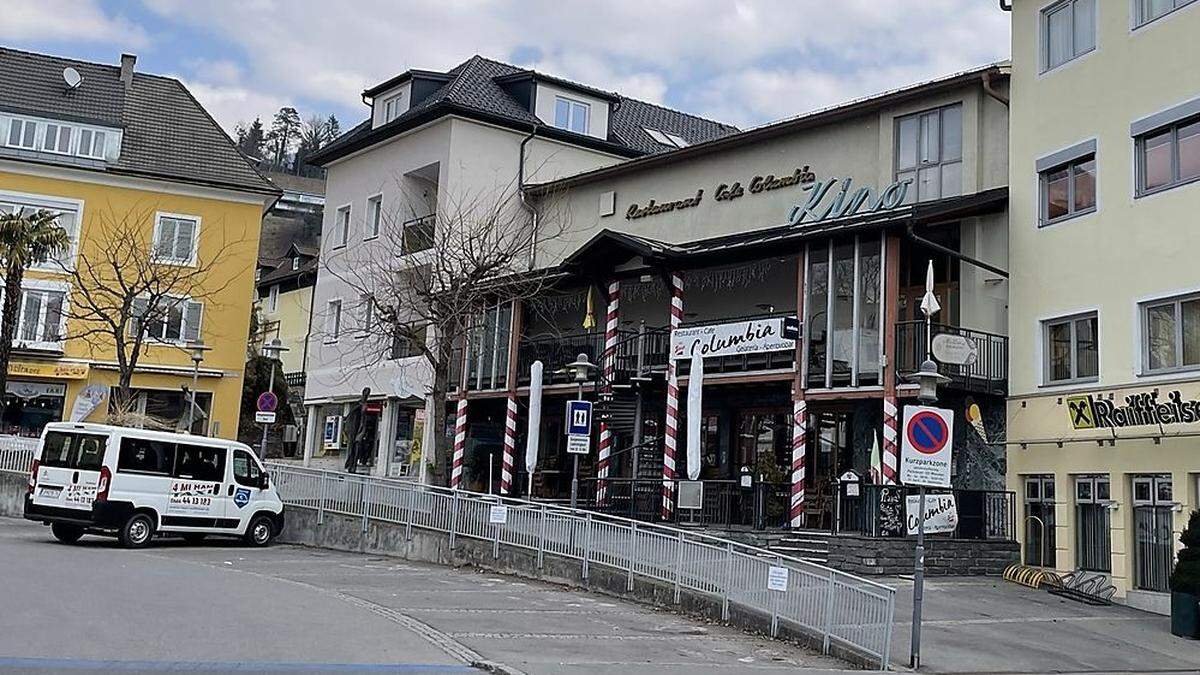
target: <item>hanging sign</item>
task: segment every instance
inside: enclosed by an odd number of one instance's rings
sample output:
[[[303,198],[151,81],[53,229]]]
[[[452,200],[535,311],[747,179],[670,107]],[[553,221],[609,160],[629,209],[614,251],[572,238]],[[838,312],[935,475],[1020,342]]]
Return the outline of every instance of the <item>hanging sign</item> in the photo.
[[[704,358],[795,349],[795,338],[784,337],[785,317],[768,318],[709,325],[678,328],[672,331],[671,344],[673,359],[691,359],[692,355],[698,353]]]
[[[925,533],[938,533],[953,532],[958,526],[958,517],[955,498],[953,494],[927,494],[925,499],[924,528]],[[906,499],[907,527],[907,535],[916,535],[920,520],[918,516],[920,499],[919,495],[909,495]]]
[[[978,357],[978,349],[973,341],[964,336],[946,333],[942,333],[932,337],[931,346],[933,356],[938,362],[950,365],[970,365],[975,363]]]
[[[905,407],[902,439],[900,477],[903,484],[932,487],[950,487],[953,422],[953,412],[947,409],[910,405]]]
[[[109,385],[92,383],[84,386],[75,398],[70,417],[70,421],[75,422],[83,421],[99,408],[109,393]]]

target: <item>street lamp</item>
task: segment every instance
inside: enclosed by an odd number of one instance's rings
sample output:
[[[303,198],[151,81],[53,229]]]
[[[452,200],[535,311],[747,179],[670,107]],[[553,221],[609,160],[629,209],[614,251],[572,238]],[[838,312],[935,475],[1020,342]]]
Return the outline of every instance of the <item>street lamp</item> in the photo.
[[[187,348],[194,366],[193,370],[191,388],[189,394],[189,407],[188,416],[187,433],[192,433],[196,403],[196,395],[198,384],[198,373],[200,365],[204,358],[204,353],[211,348],[198,341],[199,342],[188,343]]]
[[[589,362],[586,353],[579,353],[575,362],[567,364],[566,368],[574,370],[574,378],[577,385],[577,400],[583,401],[583,384],[588,380],[590,371],[597,367]],[[579,454],[573,454],[573,466],[571,486],[571,496],[570,507],[572,511],[576,510],[578,493],[578,478]]]
[[[920,365],[918,371],[907,376],[908,380],[919,384],[918,400],[925,405],[931,405],[937,401],[937,389],[939,385],[950,381],[950,378],[938,373],[937,365],[932,359],[926,358]]]
[[[269,380],[268,391],[273,392],[276,366],[276,361],[282,353],[289,349],[282,345],[279,339],[275,338],[269,342],[264,343],[262,350],[262,354],[269,362],[270,373]],[[266,460],[267,444],[268,433],[270,425],[264,422],[259,455],[261,461],[265,464]]]

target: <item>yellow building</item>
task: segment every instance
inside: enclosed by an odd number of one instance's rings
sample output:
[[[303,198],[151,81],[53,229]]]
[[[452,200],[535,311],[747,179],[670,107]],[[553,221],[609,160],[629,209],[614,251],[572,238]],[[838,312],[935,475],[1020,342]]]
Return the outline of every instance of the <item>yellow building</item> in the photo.
[[[133,315],[149,306],[164,309],[145,317],[146,341],[131,380],[136,418],[183,430],[191,417],[193,431],[228,437],[236,436],[262,214],[280,192],[242,157],[228,137],[178,80],[134,72],[135,57],[124,54],[118,67],[0,48],[0,210],[8,212],[47,209],[59,214],[58,223],[71,234],[72,246],[57,260],[35,265],[26,275],[0,433],[33,435],[48,421],[105,418],[120,371],[116,336],[102,332],[92,297],[117,279],[174,279],[167,303],[132,297]],[[196,404],[207,414],[192,414],[186,389],[196,377]],[[99,274],[115,257],[114,251],[123,252],[121,270]],[[143,328],[134,317],[121,333],[131,337]],[[106,280],[103,284],[84,284],[88,277]],[[192,354],[203,355],[197,369]]]
[[[1065,571],[1080,569],[1109,576],[1121,601],[1160,612],[1168,608],[1167,581],[1188,513],[1197,507],[1200,470],[1200,279],[1194,254],[1200,249],[1200,80],[1191,64],[1200,63],[1200,3],[1192,0],[1017,0],[1013,5],[1010,155],[1010,397],[1008,412],[1007,482],[1018,494],[1025,562]]]

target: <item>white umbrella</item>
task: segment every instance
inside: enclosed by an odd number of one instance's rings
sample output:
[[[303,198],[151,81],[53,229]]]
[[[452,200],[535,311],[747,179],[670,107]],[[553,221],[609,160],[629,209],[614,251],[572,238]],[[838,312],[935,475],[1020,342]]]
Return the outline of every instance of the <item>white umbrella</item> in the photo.
[[[934,293],[934,273],[933,262],[931,259],[928,264],[925,287],[925,293],[921,302],[920,307],[927,319],[938,313],[941,308]]]
[[[687,433],[687,470],[689,480],[697,480],[700,474],[701,456],[700,447],[701,443],[702,389],[704,373],[703,358],[698,351],[692,356],[688,382],[687,415],[688,424]]]
[[[536,466],[538,453],[543,381],[543,363],[539,360],[532,362],[530,369],[531,375],[527,439],[525,461],[526,470],[530,475],[529,485],[532,486],[532,474]]]

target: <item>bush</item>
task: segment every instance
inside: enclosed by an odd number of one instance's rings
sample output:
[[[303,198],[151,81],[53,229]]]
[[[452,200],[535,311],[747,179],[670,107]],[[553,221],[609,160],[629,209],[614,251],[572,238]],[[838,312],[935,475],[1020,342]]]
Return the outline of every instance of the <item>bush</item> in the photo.
[[[1170,587],[1172,591],[1200,595],[1200,509],[1191,513],[1187,527],[1182,533],[1180,537],[1184,547],[1179,553],[1178,561],[1170,578]]]

